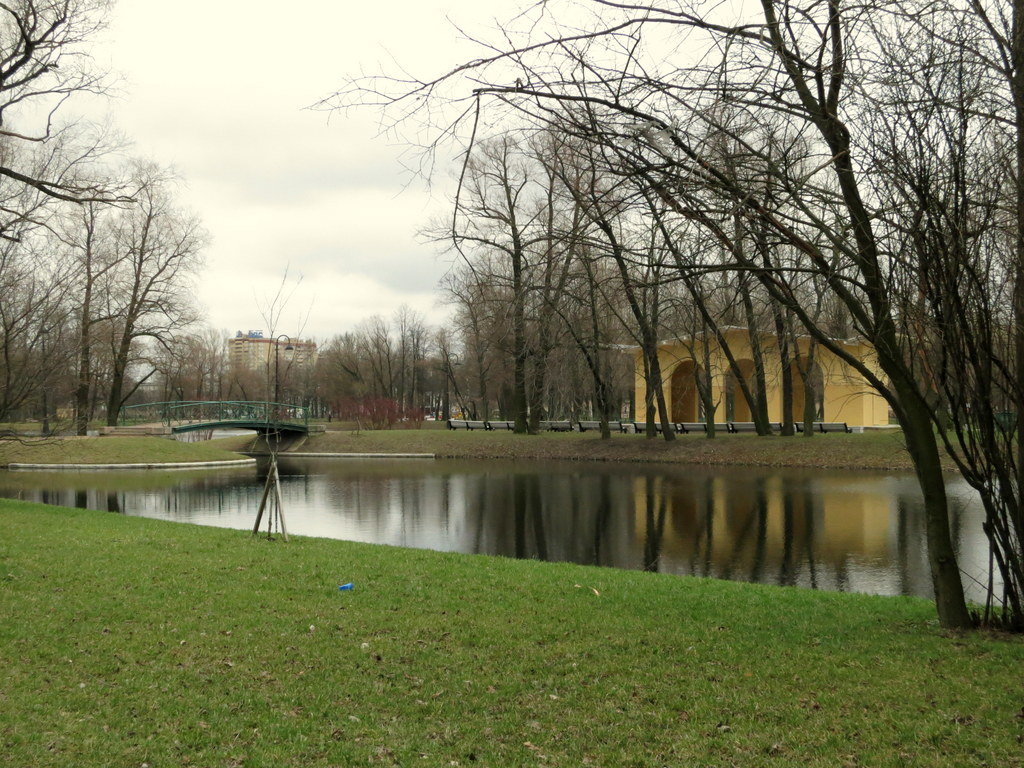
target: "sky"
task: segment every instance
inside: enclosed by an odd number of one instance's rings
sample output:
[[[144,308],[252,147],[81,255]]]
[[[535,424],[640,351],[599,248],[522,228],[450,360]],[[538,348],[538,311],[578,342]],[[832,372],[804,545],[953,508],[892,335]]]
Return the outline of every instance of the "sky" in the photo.
[[[410,176],[402,165],[403,144],[378,134],[379,115],[372,110],[343,114],[305,109],[342,86],[346,78],[363,72],[396,71],[396,61],[414,74],[431,77],[479,51],[461,39],[448,19],[475,30],[487,30],[506,2],[399,0],[355,3],[350,0],[295,0],[288,4],[255,0],[120,0],[95,48],[94,57],[121,78],[117,96],[106,103],[110,119],[132,142],[131,153],[174,168],[184,181],[178,200],[201,217],[212,238],[197,293],[211,327],[228,331],[268,330],[260,312],[288,275],[286,292],[290,297],[276,332],[322,339],[351,329],[374,313],[390,317],[403,303],[422,313],[431,325],[443,322],[448,310],[438,301],[437,282],[449,266],[449,258],[417,233],[445,210],[445,173],[430,186]]]

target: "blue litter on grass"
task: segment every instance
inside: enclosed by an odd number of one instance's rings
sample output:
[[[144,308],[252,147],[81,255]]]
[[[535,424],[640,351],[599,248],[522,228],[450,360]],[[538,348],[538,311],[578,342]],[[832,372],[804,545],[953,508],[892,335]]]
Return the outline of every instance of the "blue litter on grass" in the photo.
[[[354,582],[349,582],[338,586],[339,591],[350,591],[354,589]]]

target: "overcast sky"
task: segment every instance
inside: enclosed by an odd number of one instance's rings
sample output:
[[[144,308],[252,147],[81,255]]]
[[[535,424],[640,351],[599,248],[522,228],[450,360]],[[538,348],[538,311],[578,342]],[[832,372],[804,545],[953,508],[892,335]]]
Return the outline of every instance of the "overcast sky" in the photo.
[[[295,333],[308,312],[303,335],[323,338],[348,330],[373,313],[389,316],[404,302],[422,313],[434,324],[447,313],[437,301],[436,283],[448,266],[435,247],[421,242],[416,232],[443,209],[443,196],[417,183],[403,189],[408,178],[400,163],[401,147],[376,136],[376,114],[332,115],[303,109],[340,87],[347,75],[393,68],[391,55],[417,75],[433,75],[477,50],[459,42],[446,16],[474,29],[486,29],[505,3],[483,3],[461,0],[358,3],[341,0],[294,0],[289,4],[255,0],[119,0],[96,56],[124,78],[121,98],[109,104],[114,121],[134,143],[133,152],[176,169],[185,180],[181,201],[200,215],[212,236],[199,295],[213,327],[230,331],[264,328],[257,305],[278,286],[287,266],[293,278],[301,276],[278,332]]]

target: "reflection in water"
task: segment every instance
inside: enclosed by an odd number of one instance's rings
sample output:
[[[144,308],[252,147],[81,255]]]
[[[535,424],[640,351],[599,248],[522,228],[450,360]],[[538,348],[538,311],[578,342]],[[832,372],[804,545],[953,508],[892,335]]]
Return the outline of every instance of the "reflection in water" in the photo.
[[[287,460],[281,462],[282,490],[290,532],[396,545],[589,564],[834,590],[926,596],[930,593],[919,492],[911,475],[565,463],[438,461]],[[186,475],[0,473],[0,494],[48,503],[244,529],[253,525],[262,481],[250,469]],[[969,590],[985,572],[987,562],[980,507],[962,484],[952,480],[954,527]]]

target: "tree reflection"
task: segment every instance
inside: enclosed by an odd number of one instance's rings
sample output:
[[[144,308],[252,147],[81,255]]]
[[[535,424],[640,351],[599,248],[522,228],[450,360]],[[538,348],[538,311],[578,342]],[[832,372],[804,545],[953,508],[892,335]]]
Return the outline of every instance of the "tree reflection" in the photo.
[[[644,509],[645,513],[645,534],[643,560],[643,570],[656,573],[659,569],[667,506],[665,493],[656,493],[656,479],[649,475],[645,479]]]
[[[592,565],[602,565],[602,545],[609,532],[609,524],[612,515],[611,478],[606,474],[602,473],[598,479],[598,485],[596,513],[593,526],[592,545]]]

